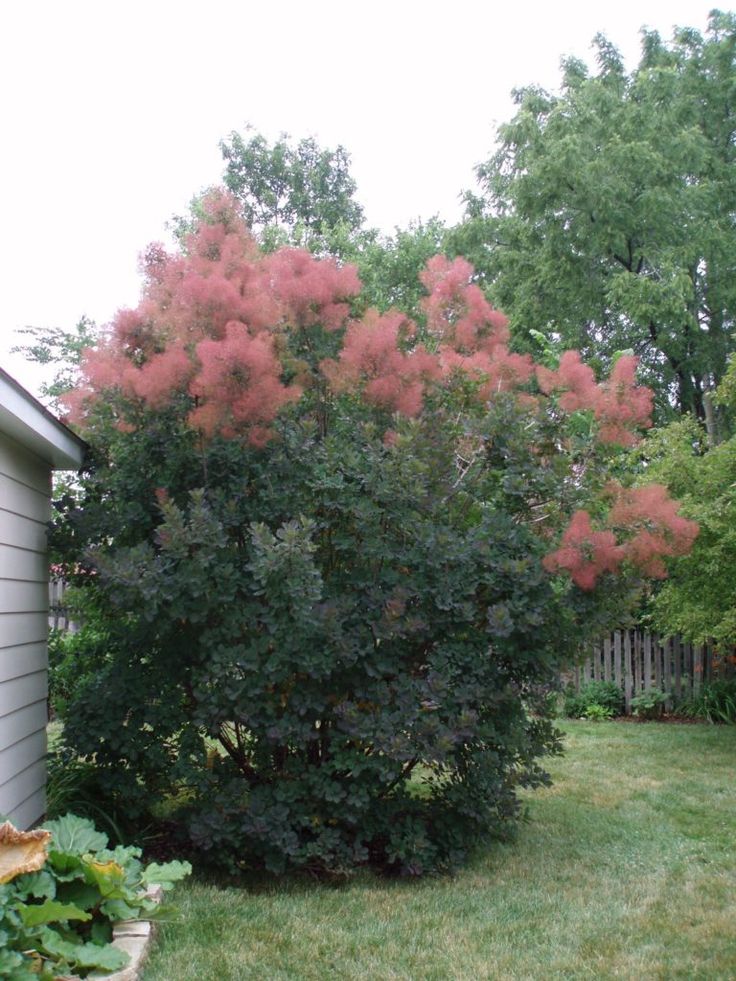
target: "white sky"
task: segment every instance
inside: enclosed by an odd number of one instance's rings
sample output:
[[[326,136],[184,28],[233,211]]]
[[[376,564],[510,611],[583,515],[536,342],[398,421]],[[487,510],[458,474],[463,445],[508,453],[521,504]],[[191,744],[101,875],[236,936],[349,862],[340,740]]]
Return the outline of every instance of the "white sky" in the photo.
[[[165,223],[200,189],[220,180],[223,168],[217,141],[249,122],[271,140],[284,130],[299,138],[313,134],[323,146],[343,145],[352,154],[352,171],[369,223],[389,231],[417,217],[459,218],[458,193],[473,185],[472,167],[490,154],[495,125],[512,116],[511,88],[533,83],[556,89],[563,54],[589,59],[591,38],[601,30],[623,53],[631,69],[639,57],[639,29],[646,25],[669,39],[674,24],[705,30],[712,2],[677,0],[495,3],[490,0],[272,0],[209,0],[197,3],[162,0],[8,0],[0,7],[0,134],[0,182],[4,201],[0,251],[0,364],[36,395],[40,371],[7,351],[18,339],[13,332],[26,324],[72,327],[83,313],[105,324],[120,306],[135,305],[138,294],[137,256],[149,241],[165,239]]]

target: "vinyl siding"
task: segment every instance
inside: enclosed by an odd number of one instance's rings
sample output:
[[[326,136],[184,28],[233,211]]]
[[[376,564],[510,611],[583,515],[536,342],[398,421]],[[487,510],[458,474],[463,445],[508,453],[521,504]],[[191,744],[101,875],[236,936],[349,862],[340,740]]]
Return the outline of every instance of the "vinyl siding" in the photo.
[[[50,516],[51,473],[49,465],[6,436],[0,433],[0,812],[22,827],[27,827],[42,817],[45,807],[44,795],[47,711],[46,696],[48,573],[46,550],[46,524]]]

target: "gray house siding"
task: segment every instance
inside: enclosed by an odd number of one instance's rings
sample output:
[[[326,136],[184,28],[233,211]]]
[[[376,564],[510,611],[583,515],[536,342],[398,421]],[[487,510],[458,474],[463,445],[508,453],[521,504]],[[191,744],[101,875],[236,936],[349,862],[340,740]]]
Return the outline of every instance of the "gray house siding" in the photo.
[[[10,818],[17,827],[26,828],[43,818],[45,808],[47,693],[48,573],[46,526],[50,516],[51,474],[54,469],[79,469],[86,444],[60,422],[0,367],[0,813]]]
[[[46,524],[50,516],[51,473],[49,465],[12,439],[0,433],[0,813],[7,815],[16,826],[27,827],[42,816],[45,810],[46,699],[47,693],[46,660],[48,588],[48,570],[46,552]]]

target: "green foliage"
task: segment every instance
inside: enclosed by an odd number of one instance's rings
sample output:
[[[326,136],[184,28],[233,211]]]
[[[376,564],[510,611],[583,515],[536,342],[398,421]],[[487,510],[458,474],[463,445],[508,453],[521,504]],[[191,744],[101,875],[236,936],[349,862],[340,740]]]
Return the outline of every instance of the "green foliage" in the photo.
[[[650,689],[641,692],[631,699],[631,707],[634,715],[643,719],[652,719],[659,718],[663,713],[667,697],[665,693],[657,689]]]
[[[40,387],[41,394],[54,409],[58,410],[59,398],[74,388],[78,369],[83,351],[93,345],[97,338],[97,328],[93,321],[83,315],[72,332],[56,327],[27,327],[16,332],[28,338],[28,342],[12,348],[13,352],[22,353],[28,360],[44,365],[52,364],[57,367],[52,383],[42,383]]]
[[[49,633],[48,649],[49,653],[48,683],[50,705],[55,717],[64,718],[69,700],[77,686],[85,682],[90,672],[94,671],[106,648],[106,637],[98,628],[83,624],[79,630],[75,632],[53,628]]]
[[[671,493],[681,500],[683,514],[698,521],[700,531],[690,555],[674,560],[667,580],[653,597],[651,616],[657,628],[667,633],[678,634],[695,643],[704,643],[711,639],[726,646],[736,644],[736,493],[736,435],[708,449],[705,431],[693,420],[681,420],[651,434],[639,452],[644,480],[665,483]],[[736,404],[725,403],[725,408],[734,411]]]
[[[394,306],[421,322],[423,316],[420,303],[425,293],[420,282],[419,275],[429,259],[438,254],[454,255],[448,236],[448,230],[437,217],[424,222],[410,223],[406,229],[396,229],[393,235],[382,235],[374,229],[350,232],[343,226],[326,239],[325,244],[328,251],[356,264],[363,287],[360,304],[386,311]]]
[[[68,812],[91,819],[108,834],[115,844],[124,844],[130,830],[140,842],[142,831],[141,827],[131,827],[124,807],[116,808],[100,798],[95,765],[93,761],[80,759],[64,746],[51,749],[47,757],[46,812],[49,818],[57,818]]]
[[[563,712],[567,718],[589,718],[587,709],[596,706],[609,714],[601,717],[609,718],[621,714],[624,706],[624,698],[622,690],[615,682],[597,681],[590,681],[577,690],[571,685],[566,689]]]
[[[602,721],[606,721],[612,718],[613,714],[612,710],[608,706],[603,706],[597,703],[593,703],[586,706],[582,717],[589,721],[594,721],[598,722]]]
[[[456,234],[456,245],[484,274],[497,304],[510,316],[518,345],[535,351],[530,328],[582,352],[588,361],[609,364],[615,350],[630,347],[640,356],[645,379],[655,389],[660,419],[671,417],[672,408],[706,417],[706,395],[722,378],[733,343],[736,291],[733,262],[736,239],[732,217],[736,204],[736,144],[733,138],[734,51],[736,47],[736,17],[713,11],[705,37],[690,29],[678,30],[668,46],[653,32],[644,32],[641,64],[628,76],[621,58],[605,38],[597,37],[598,71],[593,75],[575,58],[564,62],[561,92],[553,95],[532,86],[516,93],[517,113],[499,132],[500,149],[477,170],[481,193],[467,195],[467,222]]]
[[[186,799],[185,819],[194,842],[212,855],[247,866],[345,869],[364,862],[416,873],[457,863],[473,841],[506,826],[517,812],[516,788],[545,780],[535,758],[558,747],[549,721],[527,718],[521,699],[557,671],[560,623],[573,634],[576,614],[597,606],[589,596],[554,590],[540,563],[545,545],[511,517],[534,485],[547,479],[525,450],[528,419],[500,403],[482,419],[486,440],[498,448],[498,464],[452,493],[455,434],[438,405],[431,429],[408,425],[398,452],[369,437],[371,424],[337,419],[334,431],[321,441],[306,422],[288,422],[267,454],[220,440],[206,449],[207,486],[199,490],[203,463],[189,433],[169,421],[114,440],[114,464],[88,478],[88,504],[68,515],[78,529],[99,542],[114,537],[118,547],[95,552],[96,576],[77,575],[97,598],[98,624],[108,640],[65,711],[64,739],[75,753],[94,760],[101,796],[110,808],[144,816],[150,801],[164,795]],[[429,793],[421,800],[414,795],[410,777],[421,762]],[[172,499],[158,506],[154,491],[162,485],[172,488]],[[222,752],[208,753],[214,739]]]
[[[559,746],[549,721],[526,716],[525,704],[534,709],[534,687],[555,677],[560,662],[559,637],[617,608],[629,587],[614,581],[598,597],[554,585],[540,565],[547,544],[516,516],[528,515],[529,497],[548,500],[558,479],[529,448],[530,417],[502,398],[471,422],[488,454],[457,483],[455,413],[439,404],[423,423],[406,423],[396,447],[385,447],[371,418],[348,401],[322,439],[308,418],[283,418],[279,439],[260,453],[237,442],[216,440],[203,449],[172,412],[155,414],[134,434],[109,433],[108,460],[87,476],[84,504],[69,499],[64,531],[73,526],[75,563],[80,539],[94,544],[94,577],[77,565],[76,581],[95,600],[88,605],[88,627],[108,638],[65,711],[64,739],[75,754],[94,761],[99,797],[111,811],[145,819],[151,801],[166,796],[186,802],[180,816],[195,844],[216,859],[246,867],[344,869],[363,864],[415,873],[455,865],[475,841],[503,830],[518,812],[516,788],[545,781],[537,758]],[[411,778],[421,763],[425,795],[415,795]],[[170,488],[168,500],[156,501],[159,487]]]
[[[691,717],[701,719],[711,723],[719,723],[736,724],[736,678],[722,678],[703,683],[696,695],[679,708],[682,713]]]
[[[191,865],[180,862],[143,866],[140,849],[133,847],[109,849],[107,836],[97,831],[89,820],[68,814],[57,820],[48,822],[45,829],[52,833],[46,863],[40,871],[20,875],[0,887],[0,976],[15,981],[50,981],[63,975],[86,977],[92,970],[113,971],[126,966],[128,955],[111,945],[113,923],[122,919],[152,918],[162,913],[158,904],[144,895],[151,883],[160,884],[165,891],[191,872]]]
[[[362,208],[353,198],[357,186],[349,172],[350,156],[341,145],[334,150],[320,148],[314,138],[304,138],[294,145],[288,134],[283,134],[272,146],[261,134],[252,134],[246,138],[234,131],[220,146],[226,165],[224,183],[239,201],[244,219],[256,232],[267,230],[274,239],[273,245],[279,244],[279,234],[305,245],[340,228],[350,231],[356,230],[363,222]]]

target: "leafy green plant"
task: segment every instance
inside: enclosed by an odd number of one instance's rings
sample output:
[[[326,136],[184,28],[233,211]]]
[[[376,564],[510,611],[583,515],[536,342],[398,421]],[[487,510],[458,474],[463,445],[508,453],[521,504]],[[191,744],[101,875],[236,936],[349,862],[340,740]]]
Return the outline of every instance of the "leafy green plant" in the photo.
[[[69,702],[77,688],[85,683],[88,678],[96,669],[100,660],[104,658],[106,639],[98,627],[83,624],[78,631],[55,629],[50,630],[48,643],[49,659],[48,682],[49,686],[49,701],[53,716],[63,719]],[[76,603],[83,599],[84,595],[82,591],[69,590],[69,602],[75,604],[73,609],[78,609]],[[75,594],[79,600],[74,600]]]
[[[681,706],[680,711],[686,715],[713,723],[736,724],[736,678],[730,679],[716,679],[702,684],[701,690],[687,702]]]
[[[606,719],[623,713],[624,703],[623,692],[615,682],[609,681],[591,681],[581,687],[579,691],[571,684],[566,690],[563,710],[565,717],[576,718],[586,717],[586,713],[589,707],[596,705],[609,711]]]
[[[593,703],[586,706],[582,717],[589,721],[607,721],[613,716],[613,712],[609,707],[601,705],[597,703]]]
[[[633,697],[631,701],[631,707],[634,715],[643,719],[653,719],[658,718],[662,715],[667,698],[666,694],[658,689],[649,689]]]
[[[131,829],[123,808],[117,808],[100,798],[94,762],[80,759],[62,745],[49,753],[47,760],[46,812],[49,819],[56,819],[69,812],[91,820],[108,835],[114,845],[125,844],[130,830],[135,831],[135,840],[142,844],[140,823]]]
[[[15,981],[50,981],[63,975],[86,977],[90,971],[112,971],[126,966],[128,955],[111,944],[113,925],[118,920],[149,919],[161,914],[162,908],[145,893],[154,884],[167,891],[192,870],[187,862],[143,865],[140,848],[119,846],[109,850],[107,836],[96,830],[92,821],[69,814],[57,820],[47,822],[45,832],[18,833],[4,825],[11,843],[5,849],[35,850],[34,860],[18,866],[18,874],[14,876],[12,866],[1,880],[0,891],[0,976]],[[39,851],[48,848],[45,858]]]

